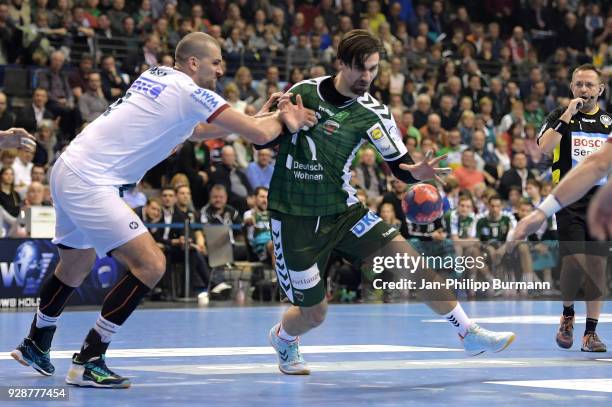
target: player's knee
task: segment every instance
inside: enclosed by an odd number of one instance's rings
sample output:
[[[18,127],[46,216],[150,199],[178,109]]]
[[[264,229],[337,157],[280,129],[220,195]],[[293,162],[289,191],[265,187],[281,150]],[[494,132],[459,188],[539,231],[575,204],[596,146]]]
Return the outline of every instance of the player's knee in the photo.
[[[301,307],[300,309],[303,315],[306,319],[312,328],[316,327],[322,324],[326,317],[328,307],[326,301],[316,305],[312,307]]]

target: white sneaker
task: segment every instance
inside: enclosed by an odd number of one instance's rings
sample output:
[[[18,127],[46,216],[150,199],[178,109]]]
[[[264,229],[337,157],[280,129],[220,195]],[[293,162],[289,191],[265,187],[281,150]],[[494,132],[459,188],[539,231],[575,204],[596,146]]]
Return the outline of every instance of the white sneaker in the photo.
[[[467,331],[465,336],[462,339],[465,351],[472,356],[475,356],[488,351],[496,353],[501,351],[508,347],[515,339],[515,334],[512,332],[496,332],[487,330],[474,323]]]
[[[299,350],[299,338],[294,341],[289,342],[281,338],[277,334],[281,324],[276,324],[269,332],[269,340],[272,347],[276,350],[278,357],[279,370],[284,373],[290,375],[309,375],[310,371]]]

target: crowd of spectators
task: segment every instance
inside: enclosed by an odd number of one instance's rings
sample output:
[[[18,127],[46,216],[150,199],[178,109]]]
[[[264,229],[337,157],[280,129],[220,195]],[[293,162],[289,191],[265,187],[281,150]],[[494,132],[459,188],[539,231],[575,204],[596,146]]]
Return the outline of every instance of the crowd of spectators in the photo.
[[[444,164],[454,169],[442,191],[447,214],[459,207],[460,196],[470,196],[473,213],[487,216],[491,197],[500,197],[504,211],[519,219],[522,205],[537,205],[550,189],[550,158],[540,152],[535,140],[546,114],[556,107],[569,103],[572,68],[588,62],[604,72],[603,79],[609,83],[612,62],[612,10],[606,2],[583,0],[384,1],[344,0],[301,1],[287,0],[141,0],[13,0],[0,2],[0,66],[20,67],[28,72],[32,89],[30,97],[22,98],[0,91],[0,128],[24,127],[38,138],[36,154],[6,150],[0,152],[0,236],[20,237],[26,234],[18,219],[27,206],[51,203],[47,179],[49,169],[66,145],[86,126],[126,92],[132,80],[149,67],[158,65],[173,66],[173,48],[185,34],[202,30],[217,39],[223,51],[226,75],[218,82],[217,89],[235,109],[254,115],[271,94],[307,78],[334,74],[337,67],[334,57],[342,35],[354,28],[366,29],[378,35],[384,47],[379,73],[369,92],[389,106],[410,153],[417,160],[429,151],[449,155]],[[245,211],[256,208],[256,188],[269,186],[275,155],[273,149],[256,151],[246,141],[234,135],[198,144],[186,142],[173,155],[149,171],[139,186],[125,197],[150,222],[168,223],[191,217],[193,221],[242,224]],[[451,239],[449,225],[429,231],[406,223],[399,204],[407,187],[391,177],[389,169],[372,148],[365,146],[355,159],[352,184],[360,189],[361,201],[401,228],[403,236],[422,240]],[[159,243],[173,250],[182,245],[185,238],[165,227],[153,231]],[[194,256],[206,257],[205,243],[197,236],[192,236]],[[601,106],[610,112],[612,101],[608,87],[601,98]]]

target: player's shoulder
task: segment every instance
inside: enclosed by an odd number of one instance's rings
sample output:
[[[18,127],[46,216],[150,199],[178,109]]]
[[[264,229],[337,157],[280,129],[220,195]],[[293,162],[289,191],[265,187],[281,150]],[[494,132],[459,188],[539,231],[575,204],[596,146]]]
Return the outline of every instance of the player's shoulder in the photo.
[[[392,115],[388,107],[380,102],[373,96],[367,91],[365,94],[357,98],[357,103],[365,110],[369,112],[379,120],[382,121],[393,121]]]
[[[290,87],[287,92],[300,92],[308,90],[316,90],[321,82],[330,76],[324,76],[326,77],[321,77],[309,79],[301,80],[303,81],[298,82]]]

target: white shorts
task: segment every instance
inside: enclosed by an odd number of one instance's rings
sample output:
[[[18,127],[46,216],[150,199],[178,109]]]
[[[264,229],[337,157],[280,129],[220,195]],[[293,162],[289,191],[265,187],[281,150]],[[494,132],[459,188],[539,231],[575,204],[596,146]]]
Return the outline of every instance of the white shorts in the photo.
[[[81,249],[94,248],[99,257],[104,257],[109,252],[148,231],[141,220],[119,195],[119,189],[115,186],[102,186],[92,185],[81,179],[68,166],[60,157],[52,168],[50,179],[50,185],[56,216],[56,222],[54,244],[61,244],[72,248]]]

